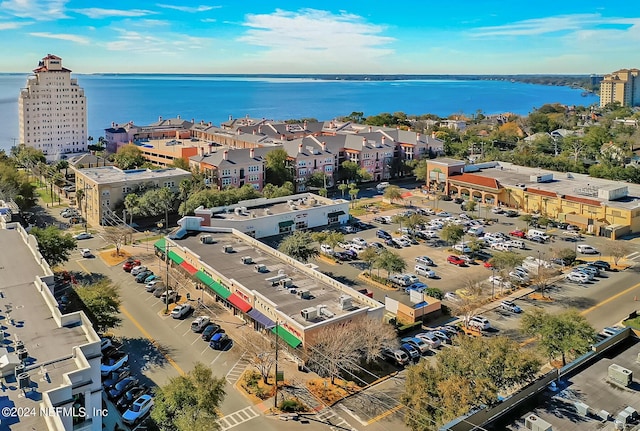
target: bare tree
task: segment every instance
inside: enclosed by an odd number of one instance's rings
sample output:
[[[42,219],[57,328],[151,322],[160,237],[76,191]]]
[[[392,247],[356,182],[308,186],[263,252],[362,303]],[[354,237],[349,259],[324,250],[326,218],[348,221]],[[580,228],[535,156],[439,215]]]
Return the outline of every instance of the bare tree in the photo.
[[[126,243],[127,236],[131,233],[131,229],[127,227],[119,226],[115,226],[111,227],[105,227],[104,238],[107,242],[115,245],[116,249],[116,256],[119,256],[121,247]]]
[[[469,319],[475,315],[477,310],[482,306],[482,281],[479,279],[470,277],[464,280],[464,287],[459,293],[459,298],[452,307],[453,314],[463,317],[463,322],[465,327],[468,327]]]
[[[398,345],[398,339],[397,334],[393,326],[380,320],[376,320],[369,318],[363,318],[356,321],[352,324],[352,337],[355,337],[357,342],[361,343],[360,350],[364,353],[364,357],[367,362],[371,362],[381,357],[383,348],[396,348]]]
[[[615,240],[610,242],[605,248],[605,252],[610,255],[613,259],[615,265],[617,266],[620,260],[625,256],[629,254],[630,250],[626,243],[619,240]]]
[[[261,375],[264,383],[268,385],[268,379],[272,369],[275,364],[275,353],[276,353],[274,344],[271,340],[257,332],[253,331],[249,331],[243,338],[240,343],[249,355],[249,362]]]
[[[541,266],[537,269],[537,273],[533,277],[531,281],[532,285],[540,292],[543,298],[545,290],[553,284],[551,279],[559,272],[547,267]]]

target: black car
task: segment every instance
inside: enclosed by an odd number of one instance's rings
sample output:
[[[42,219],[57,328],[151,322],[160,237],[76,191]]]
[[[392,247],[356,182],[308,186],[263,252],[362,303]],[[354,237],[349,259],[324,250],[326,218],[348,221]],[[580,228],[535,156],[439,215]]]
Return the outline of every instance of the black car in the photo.
[[[378,242],[373,242],[369,244],[369,247],[375,248],[376,250],[380,251],[385,249],[385,246],[382,244]]]
[[[117,383],[110,389],[107,392],[109,399],[114,400],[118,398],[127,391],[134,387],[138,385],[139,381],[135,378],[131,376],[121,380]]]
[[[375,222],[383,224],[387,224],[387,219],[386,219],[382,217],[376,217],[372,220]]]
[[[215,334],[221,331],[222,328],[218,325],[214,323],[210,323],[203,331],[201,336],[203,340],[209,342],[213,336]]]
[[[611,268],[610,264],[608,262],[600,260],[598,260],[591,262],[590,265],[595,267],[601,270],[609,271]]]
[[[545,239],[543,237],[536,235],[526,238],[529,240],[533,242],[541,243],[545,243]]]
[[[111,373],[103,379],[103,385],[105,389],[110,389],[116,384],[123,379],[131,375],[130,369],[126,367],[121,367],[121,368]]]
[[[343,252],[335,252],[333,256],[334,257],[340,261],[347,261],[351,260],[351,256]]]
[[[557,224],[556,222],[556,227],[560,229],[568,229],[566,228],[570,225],[568,223],[564,222],[558,222]]]
[[[116,408],[121,412],[126,411],[133,402],[142,395],[148,392],[148,387],[143,385],[139,385],[132,388],[123,393],[118,399],[116,403]]]
[[[376,231],[376,237],[387,240],[385,239],[391,239],[392,237],[389,233],[384,230],[381,229]]]
[[[385,240],[385,245],[386,245],[393,248],[403,248],[396,242],[392,240],[394,239],[391,238]]]
[[[509,210],[504,213],[504,215],[507,217],[511,217],[509,218],[516,217],[519,215],[518,211],[513,210]]]

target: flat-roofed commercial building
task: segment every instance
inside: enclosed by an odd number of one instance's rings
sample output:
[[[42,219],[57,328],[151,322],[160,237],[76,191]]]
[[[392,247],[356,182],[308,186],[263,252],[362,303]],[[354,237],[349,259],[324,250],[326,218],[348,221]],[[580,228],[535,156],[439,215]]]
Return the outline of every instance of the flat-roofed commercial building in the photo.
[[[212,228],[232,228],[255,238],[261,238],[270,236],[290,233],[296,230],[344,224],[349,221],[349,202],[342,199],[335,200],[308,193],[269,199],[263,198],[241,201],[234,205],[212,208],[198,208],[194,211],[195,215],[184,217],[178,222],[185,231],[206,231]]]
[[[364,317],[381,320],[384,313],[384,305],[335,280],[243,233],[231,228],[211,227],[197,236],[187,236],[182,239],[163,239],[154,244],[158,252],[167,253],[170,260],[185,270],[222,304],[259,330],[266,329],[275,333],[294,349],[304,344],[313,343],[314,334],[324,328]]]
[[[100,339],[85,314],[81,311],[65,314],[60,311],[53,293],[54,279],[52,271],[37,249],[36,240],[17,223],[6,224],[0,220],[0,245],[11,252],[0,253],[0,275],[1,279],[0,312],[2,319],[0,357],[0,373],[4,380],[1,401],[2,407],[11,409],[15,414],[7,415],[3,409],[0,430],[102,431],[102,415],[108,414],[102,410],[101,361]]]
[[[174,192],[178,192],[180,181],[193,177],[190,172],[176,168],[152,170],[144,169],[122,170],[113,166],[103,166],[89,169],[76,169],[76,193],[82,189],[84,195],[78,205],[88,223],[93,225],[104,224],[104,217],[109,211],[113,211],[118,203],[123,201],[128,193],[141,193],[147,190],[160,187],[167,187]]]

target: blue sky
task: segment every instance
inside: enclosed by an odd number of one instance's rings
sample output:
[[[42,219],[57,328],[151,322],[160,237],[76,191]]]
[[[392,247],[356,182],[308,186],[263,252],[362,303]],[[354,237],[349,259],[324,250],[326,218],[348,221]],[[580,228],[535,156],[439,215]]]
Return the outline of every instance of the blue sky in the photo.
[[[99,2],[91,0],[0,0],[0,72],[30,72],[48,52],[62,57],[65,66],[79,73],[119,72],[148,73],[287,73],[442,74],[605,73],[626,67],[640,67],[640,1],[609,2],[588,0],[576,1],[445,1],[421,0],[412,2],[350,1],[256,1],[252,0],[208,2],[138,0]]]

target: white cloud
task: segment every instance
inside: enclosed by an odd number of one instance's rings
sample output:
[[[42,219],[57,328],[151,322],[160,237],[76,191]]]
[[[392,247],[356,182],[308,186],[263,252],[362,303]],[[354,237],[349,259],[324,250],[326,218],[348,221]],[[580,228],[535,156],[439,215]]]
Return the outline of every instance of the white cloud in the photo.
[[[72,11],[76,13],[81,14],[93,19],[100,19],[108,17],[137,17],[150,15],[156,13],[148,10],[139,9],[123,10],[116,9],[94,8],[83,8],[81,9],[73,9]]]
[[[85,37],[71,34],[64,34],[44,32],[30,32],[29,35],[37,37],[64,40],[74,42],[80,44],[86,45],[90,43],[90,39]]]
[[[106,48],[111,51],[123,51],[143,53],[161,53],[164,55],[171,55],[179,52],[197,49],[201,49],[210,45],[211,39],[183,35],[172,33],[159,35],[158,33],[147,33],[129,30],[130,29],[114,29],[118,35],[117,39],[106,43]]]
[[[184,6],[164,4],[157,4],[157,6],[163,8],[176,10],[188,13],[194,13],[203,12],[215,9],[221,8],[221,6],[211,6],[201,5],[196,7]]]
[[[343,12],[336,14],[326,11],[311,9],[302,9],[296,12],[278,10],[270,14],[248,14],[243,25],[250,28],[238,40],[245,43],[266,48],[268,50],[260,54],[261,60],[272,61],[277,57],[280,64],[288,62],[296,63],[298,59],[313,58],[316,63],[325,62],[332,67],[339,66],[338,70],[345,70],[345,65],[353,65],[356,61],[363,70],[374,65],[380,67],[377,63],[381,57],[393,54],[393,50],[383,47],[396,40],[382,35],[385,26],[368,23],[360,16]]]
[[[199,20],[204,23],[213,23],[217,22],[217,20],[213,18],[207,18]]]
[[[596,32],[598,26],[610,24],[630,24],[636,19],[605,18],[598,14],[576,14],[572,15],[562,15],[519,21],[498,26],[480,27],[471,30],[471,35],[477,37],[500,37],[523,36],[535,36],[560,32],[573,32],[585,29],[594,29]]]
[[[0,2],[0,11],[5,14],[23,18],[31,18],[40,21],[46,21],[64,18],[68,18],[65,13],[65,7],[68,0],[5,0]]]
[[[32,24],[32,22],[0,22],[0,30],[10,30],[20,28],[24,26]]]

